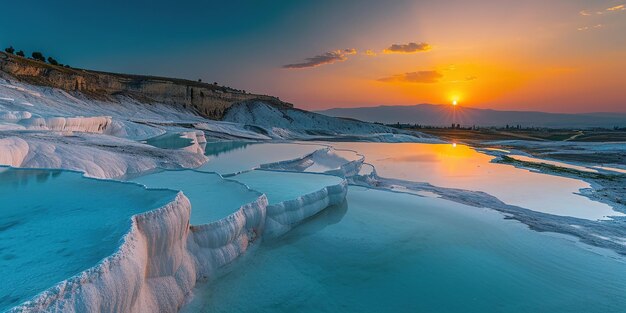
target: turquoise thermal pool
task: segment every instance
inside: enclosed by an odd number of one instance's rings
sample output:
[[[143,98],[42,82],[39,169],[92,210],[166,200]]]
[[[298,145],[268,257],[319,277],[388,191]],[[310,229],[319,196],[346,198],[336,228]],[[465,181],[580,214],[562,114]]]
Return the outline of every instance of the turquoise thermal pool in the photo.
[[[338,177],[324,174],[304,173],[258,170],[254,170],[242,174],[236,175],[230,178],[245,184],[250,188],[266,194],[270,204],[272,204],[288,200],[292,200],[304,195],[318,191],[328,186],[337,185],[341,183],[342,179]]]
[[[92,179],[83,177],[81,173],[57,170],[39,170],[0,168],[0,198],[3,202],[0,212],[0,276],[2,280],[0,287],[0,312],[23,302],[58,283],[94,266],[103,259],[114,253],[131,225],[131,216],[161,207],[174,199],[176,192],[167,190],[148,190],[137,184]]]
[[[198,286],[194,296],[182,312],[501,312],[576,312],[601,313],[622,312],[626,304],[626,265],[623,258],[608,251],[594,249],[566,236],[535,232],[518,222],[504,219],[503,215],[488,209],[480,210],[444,200],[350,186],[346,205],[330,208],[276,240],[264,242],[256,252],[239,260],[218,279]]]
[[[167,133],[162,135],[151,138],[146,140],[146,143],[155,147],[166,149],[181,149],[189,146],[193,143],[192,139],[185,138],[179,133]]]
[[[192,204],[190,223],[196,225],[212,222],[223,218],[238,210],[240,207],[257,199],[261,194],[247,188],[243,185],[234,181],[223,179],[220,175],[213,173],[208,173],[191,170],[173,170],[171,171],[163,171],[132,179],[132,181],[146,186],[150,188],[165,188],[182,191]]]
[[[217,143],[220,149],[213,147],[216,143],[208,143],[206,149],[208,151],[209,161],[198,169],[199,171],[210,172],[215,172],[223,175],[228,174],[234,174],[255,168],[262,164],[277,162],[277,161],[290,160],[302,157],[325,147],[318,145],[306,144],[278,143],[239,145],[231,144],[232,149],[226,149],[223,143]]]

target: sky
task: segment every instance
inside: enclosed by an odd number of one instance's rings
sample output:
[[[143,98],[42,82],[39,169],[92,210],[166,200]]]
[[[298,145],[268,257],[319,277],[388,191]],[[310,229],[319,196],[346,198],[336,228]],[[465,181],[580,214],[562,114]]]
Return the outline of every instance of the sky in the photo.
[[[274,95],[301,108],[315,110],[337,107],[352,107],[385,105],[448,104],[455,100],[463,106],[504,110],[531,110],[553,112],[626,112],[626,0],[394,0],[240,1],[162,0],[144,1],[28,0],[2,3],[0,45],[30,52],[40,51],[74,67],[116,72],[165,76],[215,82],[251,92]]]

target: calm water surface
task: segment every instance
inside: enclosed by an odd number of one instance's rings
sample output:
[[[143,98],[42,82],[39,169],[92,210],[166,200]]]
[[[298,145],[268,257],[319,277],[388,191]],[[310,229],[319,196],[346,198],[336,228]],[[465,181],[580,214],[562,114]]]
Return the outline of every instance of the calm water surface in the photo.
[[[193,140],[187,138],[183,138],[180,133],[167,133],[162,135],[147,139],[146,143],[155,147],[166,149],[181,149],[190,146],[193,142]]]
[[[234,181],[223,179],[219,174],[201,172],[193,170],[169,170],[134,178],[132,181],[146,186],[150,188],[165,188],[182,191],[191,203],[191,212],[190,223],[194,225],[204,224],[224,218],[236,211],[242,206],[256,200],[261,194],[258,192],[250,190],[243,185]]]
[[[158,208],[174,199],[176,192],[163,190],[147,190],[135,184],[117,182],[84,178],[80,173],[55,170],[37,170],[0,168],[0,198],[2,202],[0,209],[0,312],[27,300],[55,284],[95,265],[101,260],[116,251],[123,236],[129,229],[132,215]]]
[[[471,208],[444,200],[350,186],[346,205],[329,209],[277,240],[263,243],[259,249],[238,261],[226,274],[216,281],[198,286],[192,301],[184,308],[184,312],[512,312],[578,312],[595,313],[623,312],[626,305],[626,265],[623,259],[605,251],[597,252],[566,237],[535,232],[517,222],[503,219],[502,215],[493,211]]]
[[[495,157],[480,153],[465,145],[437,144],[402,143],[391,144],[385,143],[332,143],[335,147],[355,150],[365,155],[367,163],[374,165],[379,176],[419,182],[427,182],[436,186],[487,192],[508,204],[555,215],[570,216],[594,220],[603,219],[609,216],[618,216],[623,214],[615,211],[607,205],[577,194],[581,188],[590,188],[589,184],[580,180],[538,173],[508,165],[489,162]]]
[[[324,147],[320,145],[308,144],[277,143],[257,144],[245,144],[237,145],[232,143],[225,147],[223,143],[217,143],[218,147],[212,146],[216,143],[208,143],[206,149],[209,153],[209,161],[198,169],[199,171],[219,173],[223,175],[228,174],[233,174],[252,169],[262,164],[271,163],[284,160],[290,160],[302,157]],[[227,148],[232,146],[232,150]]]
[[[236,175],[230,178],[245,184],[251,188],[267,195],[270,204],[296,199],[300,196],[315,192],[320,190],[327,186],[336,185],[342,182],[341,178],[334,176],[311,173],[301,173],[258,170],[254,170],[242,174]]]

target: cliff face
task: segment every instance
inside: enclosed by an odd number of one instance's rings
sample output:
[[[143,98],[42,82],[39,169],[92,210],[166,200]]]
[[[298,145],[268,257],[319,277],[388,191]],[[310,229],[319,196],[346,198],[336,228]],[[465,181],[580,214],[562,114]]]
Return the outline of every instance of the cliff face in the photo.
[[[221,119],[226,109],[235,103],[248,100],[259,100],[280,107],[293,107],[293,105],[281,101],[275,97],[265,95],[249,94],[230,88],[188,80],[148,76],[110,73],[93,71],[55,66],[41,62],[0,52],[0,71],[7,73],[17,79],[31,84],[58,88],[71,93],[78,92],[92,98],[114,101],[116,96],[127,96],[146,103],[163,103],[181,107],[196,112],[202,116],[212,119]]]

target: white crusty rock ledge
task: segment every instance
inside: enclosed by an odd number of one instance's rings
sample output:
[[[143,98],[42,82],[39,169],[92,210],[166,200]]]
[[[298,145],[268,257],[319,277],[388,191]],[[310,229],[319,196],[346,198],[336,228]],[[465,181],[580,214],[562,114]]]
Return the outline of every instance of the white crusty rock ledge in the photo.
[[[107,116],[97,116],[95,117],[49,117],[45,118],[41,117],[33,117],[20,120],[19,124],[30,130],[43,130],[65,132],[70,132],[74,131],[79,132],[104,133],[112,122],[112,118]]]
[[[170,312],[176,311],[195,283],[195,268],[193,258],[184,246],[189,234],[188,222],[190,211],[190,202],[180,192],[172,202],[159,209],[133,216],[129,232],[125,235],[119,248],[116,253],[106,258],[94,267],[64,281],[38,295],[33,299],[13,308],[9,312]]]
[[[345,200],[348,186],[347,182],[344,178],[339,185],[328,186],[318,191],[301,196],[296,199],[289,200],[273,204],[267,206],[267,214],[265,234],[268,237],[277,237],[287,232],[306,219],[320,212],[327,207],[340,204]]]
[[[152,146],[121,138],[99,134],[79,133],[68,136],[45,132],[0,132],[0,165],[7,165],[26,168],[58,168],[84,172],[86,176],[97,178],[114,178],[147,171],[157,168],[196,168],[204,163],[209,159],[203,154],[198,151],[170,150],[159,149]]]
[[[334,167],[334,169],[329,169],[318,171],[314,171],[341,177],[349,177],[357,175],[365,159],[364,156],[353,151],[343,150],[337,150],[331,147],[317,150],[300,158],[269,163],[260,165],[260,169],[279,170],[303,172],[310,168],[317,163],[326,165],[329,167]],[[337,154],[337,152],[348,152],[353,153],[355,157],[351,159],[342,157]]]
[[[28,143],[24,140],[18,137],[9,137],[5,138],[0,138],[0,165],[6,165],[15,167],[19,167],[24,161],[29,152],[29,147]]]

